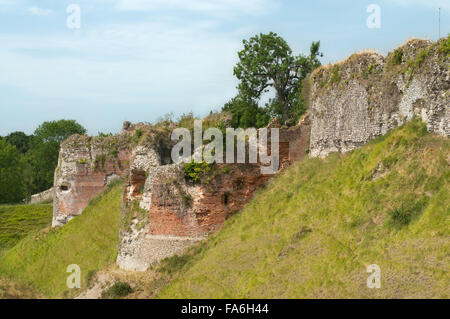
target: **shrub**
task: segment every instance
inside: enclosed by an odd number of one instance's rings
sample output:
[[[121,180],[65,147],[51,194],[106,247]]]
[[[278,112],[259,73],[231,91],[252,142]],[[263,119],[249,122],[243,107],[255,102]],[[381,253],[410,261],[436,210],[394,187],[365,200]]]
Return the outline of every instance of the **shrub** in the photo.
[[[446,55],[449,55],[450,53],[450,36],[447,36],[447,38],[441,42],[440,47],[440,52]]]
[[[421,214],[423,210],[427,203],[425,199],[414,201],[412,197],[405,197],[403,200],[403,204],[399,207],[392,210],[389,214],[390,218],[388,223],[393,227],[397,229],[401,228],[410,224],[415,217]]]
[[[409,213],[409,212],[399,208],[397,208],[390,212],[391,223],[395,226],[405,226],[409,224],[411,220],[411,216]]]
[[[403,57],[404,54],[402,49],[399,48],[394,51],[392,62],[394,65],[398,65],[402,63]]]
[[[102,298],[109,299],[114,299],[126,297],[128,295],[133,292],[133,290],[129,284],[130,283],[122,282],[116,282],[115,284],[106,290],[102,292]]]
[[[184,170],[185,178],[190,181],[194,183],[199,183],[201,180],[202,176],[203,176],[211,171],[212,165],[207,163],[204,161],[200,163],[196,163],[193,161],[189,163],[188,163],[184,166]]]
[[[333,75],[332,73],[331,83],[336,83],[340,82],[339,67],[338,65],[335,65],[333,69]]]
[[[193,200],[191,195],[187,193],[184,192],[180,192],[182,193],[180,194],[183,202],[183,205],[186,207],[190,207],[192,206],[192,202]]]
[[[106,159],[106,155],[102,154],[103,155],[98,155],[95,159],[95,163],[94,170],[98,170],[100,166],[103,171],[105,165]]]

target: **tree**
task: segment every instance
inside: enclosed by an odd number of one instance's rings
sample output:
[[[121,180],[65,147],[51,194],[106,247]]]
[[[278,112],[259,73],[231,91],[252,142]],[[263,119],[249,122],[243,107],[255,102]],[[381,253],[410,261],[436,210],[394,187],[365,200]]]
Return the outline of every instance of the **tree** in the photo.
[[[18,202],[23,199],[24,196],[22,178],[22,163],[20,159],[20,154],[15,147],[6,141],[3,137],[0,141],[0,203],[13,203]]]
[[[52,187],[54,178],[54,172],[58,162],[60,143],[52,140],[42,143],[34,137],[33,146],[25,156],[26,161],[30,168],[27,172],[28,177],[27,182],[29,195],[41,192]]]
[[[86,134],[86,129],[74,120],[60,120],[58,121],[44,122],[35,130],[34,135],[38,140],[42,142],[55,141],[59,143],[63,142],[65,140],[70,136],[74,134],[78,134],[82,135]]]
[[[226,104],[225,104],[222,111],[228,111],[232,114],[232,118],[231,122],[233,128],[244,128],[255,127],[259,128],[267,125],[270,119],[270,117],[267,110],[260,107],[258,105],[255,101],[246,97],[242,95],[238,95]]]
[[[70,136],[74,134],[78,134],[82,135],[86,133],[86,129],[73,120],[61,120],[59,121],[45,122],[36,129],[33,136],[30,149],[26,155],[26,160],[31,169],[26,170],[28,190],[29,194],[37,193],[45,190],[53,186],[54,172],[57,165],[60,147],[60,143],[65,140]]]
[[[31,137],[22,132],[13,132],[6,137],[6,141],[12,145],[13,146],[15,146],[18,151],[22,154],[26,153],[29,150]]]
[[[234,74],[240,81],[238,88],[240,94],[250,99],[258,101],[263,94],[269,91],[270,87],[274,89],[276,93],[276,98],[270,103],[274,111],[278,113],[285,124],[289,119],[291,112],[300,101],[299,96],[301,88],[302,82],[315,68],[321,65],[318,58],[324,56],[320,51],[320,42],[313,42],[310,48],[310,56],[299,55],[294,57],[291,49],[284,39],[276,34],[272,33],[256,35],[248,40],[243,40],[244,49],[238,53],[239,58],[239,62],[234,69]]]

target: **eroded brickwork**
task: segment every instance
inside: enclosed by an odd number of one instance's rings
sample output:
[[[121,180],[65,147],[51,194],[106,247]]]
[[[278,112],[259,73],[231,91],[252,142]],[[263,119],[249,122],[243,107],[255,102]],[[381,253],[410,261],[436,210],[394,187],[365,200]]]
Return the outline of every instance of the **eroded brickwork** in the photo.
[[[198,183],[194,183],[186,178],[183,164],[153,165],[146,171],[131,171],[124,195],[125,202],[117,263],[121,268],[129,270],[145,270],[154,262],[182,251],[187,247],[203,239],[211,233],[217,231],[229,217],[238,212],[249,202],[258,188],[275,175],[262,175],[260,164],[215,164],[207,174]],[[279,157],[280,171],[306,156],[308,148],[310,128],[309,118],[305,117],[300,126],[280,129]],[[271,123],[270,127],[279,127],[275,123]],[[142,188],[143,176],[145,176],[145,182]]]

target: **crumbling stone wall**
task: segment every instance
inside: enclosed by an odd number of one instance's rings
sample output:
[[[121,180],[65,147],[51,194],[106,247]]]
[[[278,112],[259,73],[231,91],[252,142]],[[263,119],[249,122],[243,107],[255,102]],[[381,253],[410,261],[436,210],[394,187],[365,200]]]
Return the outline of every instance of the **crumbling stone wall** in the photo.
[[[32,195],[30,200],[30,204],[36,204],[54,200],[53,199],[54,193],[54,188],[51,188],[47,190],[37,194]]]
[[[211,171],[201,183],[195,184],[185,179],[183,168],[183,164],[173,164],[153,168],[146,181],[142,194],[128,192],[125,196],[124,212],[120,240],[118,263],[120,267],[129,270],[144,270],[152,263],[182,251],[187,247],[203,239],[209,234],[220,229],[225,220],[240,210],[249,201],[256,189],[271,177],[261,175],[259,165],[233,164],[223,164],[213,165]],[[131,177],[129,187],[133,187],[133,181]]]
[[[94,138],[86,136],[74,135],[62,144],[60,152],[54,180],[54,201],[52,226],[62,226],[76,216],[80,215],[91,199],[95,198],[105,187],[109,183],[116,178],[125,177],[127,173],[131,154],[129,147],[130,142],[127,135]]]
[[[150,164],[135,170],[131,170],[125,192],[117,262],[122,269],[144,271],[153,263],[180,252],[219,229],[228,218],[242,209],[260,186],[270,179],[274,175],[262,175],[260,164],[214,164],[198,184],[186,179],[183,164],[158,165],[158,155],[150,152],[144,152],[148,158],[139,160]],[[280,156],[281,170],[307,155],[310,127],[307,116],[299,127],[280,129]],[[271,127],[277,127],[276,123],[271,123]],[[142,188],[144,176],[146,180]],[[134,167],[134,162],[130,165]]]
[[[385,57],[375,52],[358,53],[339,63],[320,68],[311,77],[311,119],[312,123],[311,136],[311,155],[323,157],[332,152],[347,152],[363,145],[373,138],[384,134],[416,116],[421,117],[427,124],[429,131],[445,136],[450,136],[450,111],[449,90],[450,86],[449,55],[444,44],[448,38],[435,43],[423,40],[411,40]]]
[[[62,144],[55,176],[55,189],[53,226],[62,226],[77,215],[81,214],[90,201],[100,193],[111,180],[122,177],[127,181],[124,189],[121,228],[119,234],[119,250],[117,262],[120,267],[129,270],[145,270],[154,262],[180,252],[219,229],[228,218],[243,208],[258,188],[274,175],[262,175],[260,164],[214,164],[206,175],[202,177],[200,182],[193,182],[185,177],[184,164],[171,164],[170,155],[173,143],[169,138],[174,127],[154,126],[142,123],[134,124],[125,122],[120,135],[105,137],[93,137],[74,135]],[[281,127],[279,137],[279,155],[280,171],[307,155],[310,129],[310,122],[308,116],[302,119],[301,125],[291,128]],[[270,123],[269,128],[281,126],[276,120]]]

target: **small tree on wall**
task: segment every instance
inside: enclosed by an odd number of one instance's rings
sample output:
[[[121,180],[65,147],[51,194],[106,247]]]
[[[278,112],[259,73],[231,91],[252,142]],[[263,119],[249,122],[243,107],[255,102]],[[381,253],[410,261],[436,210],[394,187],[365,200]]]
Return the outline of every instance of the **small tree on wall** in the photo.
[[[234,74],[240,81],[238,88],[241,96],[245,96],[248,100],[258,101],[264,93],[268,92],[272,87],[277,95],[269,104],[267,109],[275,115],[279,116],[284,123],[287,123],[301,101],[300,93],[303,80],[317,67],[321,65],[319,58],[323,56],[320,50],[320,42],[313,42],[310,48],[310,54],[307,56],[302,55],[294,56],[292,50],[284,39],[276,34],[272,33],[257,35],[249,39],[243,41],[244,49],[238,53],[239,58],[239,62],[234,69]]]

